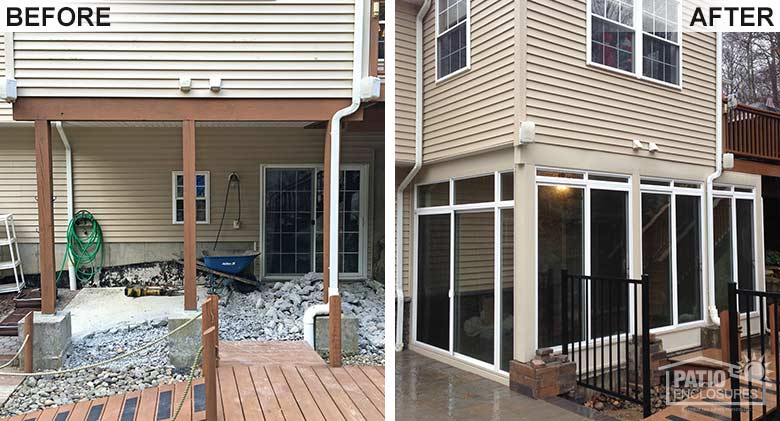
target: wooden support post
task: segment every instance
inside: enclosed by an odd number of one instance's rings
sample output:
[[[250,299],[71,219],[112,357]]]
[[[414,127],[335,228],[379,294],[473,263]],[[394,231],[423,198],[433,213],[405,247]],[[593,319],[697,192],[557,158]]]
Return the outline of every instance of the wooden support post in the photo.
[[[25,334],[29,337],[26,344],[23,353],[24,351],[24,372],[29,373],[33,373],[33,351],[34,329],[34,312],[31,311],[25,316],[24,321],[24,326]]]
[[[770,339],[771,349],[772,355],[777,355],[777,342],[778,338],[777,323],[777,308],[775,304],[770,304],[768,312],[770,318],[769,322],[770,334]]]
[[[721,361],[727,364],[730,364],[730,351],[729,347],[730,339],[729,322],[728,324],[729,316],[729,310],[724,310],[720,312],[720,332],[721,354]]]
[[[202,331],[203,335],[209,328],[213,327],[212,313],[211,304],[211,296],[210,296],[204,300],[201,306],[202,316],[201,315]]]
[[[196,285],[196,243],[197,239],[196,216],[196,179],[195,124],[194,120],[186,120],[182,122],[183,156],[184,208],[184,310],[196,310],[197,306]]]
[[[203,343],[204,349],[203,351],[202,366],[205,385],[206,411],[206,421],[217,421],[217,380],[215,346],[217,333],[214,327],[209,327],[203,334]]]
[[[341,331],[341,300],[340,296],[330,297],[329,306],[329,330],[330,344],[329,348],[330,366],[335,368],[342,366],[342,354]]]
[[[329,182],[331,173],[330,169],[331,161],[331,131],[332,123],[329,119],[326,128],[324,151],[323,182],[323,253],[322,262],[323,260],[323,300],[326,305],[329,301],[329,295],[330,275],[328,269],[328,265],[330,254],[330,209],[329,205],[330,195],[330,186]]]
[[[35,141],[38,219],[39,236],[40,282],[41,286],[42,314],[54,314],[57,292],[55,282],[54,230],[52,157],[51,128],[49,120],[35,120]]]
[[[379,38],[380,32],[379,15],[374,13],[374,7],[379,5],[379,1],[368,1],[369,7],[371,7],[370,16],[369,35],[370,39],[369,46],[369,76],[378,76],[379,52]]]

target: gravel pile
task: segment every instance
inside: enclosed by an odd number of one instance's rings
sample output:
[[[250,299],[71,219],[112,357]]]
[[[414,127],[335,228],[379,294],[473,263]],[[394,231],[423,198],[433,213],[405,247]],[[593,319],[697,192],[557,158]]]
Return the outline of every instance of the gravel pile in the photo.
[[[65,358],[64,364],[65,368],[78,367],[102,361],[135,349],[162,337],[168,332],[167,325],[167,320],[157,320],[126,326],[115,327],[108,330],[89,334],[74,342]],[[134,355],[106,365],[107,368],[121,369],[129,365],[140,367],[161,367],[167,365],[167,345],[165,340],[150,348]]]
[[[279,341],[303,339],[303,315],[306,309],[313,305],[322,303],[323,284],[321,278],[311,274],[288,282],[264,283],[259,290],[246,294],[233,294],[228,301],[227,306],[220,308],[220,338],[224,340],[266,340]],[[384,285],[373,280],[347,283],[343,282],[339,285],[342,298],[342,308],[345,314],[355,315],[359,321],[359,346],[362,364],[370,361],[374,364],[382,364],[384,360]]]

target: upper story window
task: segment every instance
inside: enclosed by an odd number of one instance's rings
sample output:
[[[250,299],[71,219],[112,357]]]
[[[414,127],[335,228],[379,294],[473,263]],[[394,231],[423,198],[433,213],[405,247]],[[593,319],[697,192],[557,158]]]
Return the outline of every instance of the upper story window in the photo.
[[[378,31],[378,58],[380,61],[384,61],[385,57],[385,2],[380,2],[379,5],[378,22],[379,26]]]
[[[437,79],[441,79],[447,76],[468,68],[470,60],[469,7],[469,0],[437,0],[436,14],[437,18],[436,26],[437,40]]]
[[[680,31],[680,0],[590,0],[590,17],[591,23],[589,59],[591,63],[631,73],[639,77],[650,79],[679,87],[681,83],[681,61],[682,43]]]

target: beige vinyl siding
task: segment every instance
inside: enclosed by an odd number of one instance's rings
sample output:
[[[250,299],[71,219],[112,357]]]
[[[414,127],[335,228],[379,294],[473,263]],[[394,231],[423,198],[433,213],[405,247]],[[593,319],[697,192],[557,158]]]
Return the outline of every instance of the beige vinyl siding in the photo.
[[[6,77],[6,53],[5,34],[0,31],[0,78]],[[12,105],[3,101],[0,101],[0,122],[9,121],[13,121],[12,114]]]
[[[436,83],[436,66],[435,7],[431,8],[425,20],[424,65],[425,90],[424,107],[424,160],[429,161],[449,159],[460,155],[511,144],[514,124],[514,13],[516,1],[510,0],[482,1],[471,0],[471,70],[441,82]]]
[[[66,126],[73,150],[75,210],[86,209],[93,213],[100,223],[106,243],[182,242],[184,225],[172,223],[172,191],[171,172],[181,170],[181,128],[90,128]],[[221,241],[260,242],[260,164],[317,164],[323,161],[324,131],[299,128],[249,128],[197,127],[197,170],[210,172],[210,224],[197,224],[198,241],[214,241],[221,216],[228,175],[235,170],[241,179],[242,209],[242,226],[239,231],[232,228],[232,221],[237,215],[235,190],[231,196]],[[0,128],[0,140],[5,151],[0,156],[0,179],[12,181],[0,183],[0,212],[11,212],[17,214],[17,230],[22,243],[37,243],[37,223],[35,163],[32,129]],[[369,204],[367,212],[368,271],[372,264],[371,256],[373,245],[384,225],[372,220],[383,215],[382,195],[372,195],[382,184],[374,164],[384,158],[376,155],[383,150],[381,138],[346,134],[342,151],[343,163],[370,164],[366,174],[369,178]],[[55,151],[54,160],[56,241],[64,242],[67,219],[64,156],[60,140],[55,136],[53,140]]]
[[[403,204],[403,213],[402,240],[402,268],[402,278],[404,295],[407,299],[411,296],[411,292],[413,264],[412,260],[413,246],[413,206],[413,187],[408,187],[403,194],[404,199]],[[402,171],[398,171],[399,175]]]
[[[661,150],[653,158],[674,162],[711,165],[714,158],[715,134],[716,47],[714,34],[685,32],[683,36],[683,90],[668,88],[659,84],[586,65],[586,0],[528,0],[527,95],[528,119],[537,123],[537,142],[567,147],[633,155],[632,139],[657,143]]]
[[[143,2],[143,13],[128,12],[139,8],[129,3],[118,2],[112,6],[112,23],[120,26],[123,32],[97,33],[17,33],[15,47],[16,72],[20,96],[88,97],[277,97],[339,98],[351,96],[354,25],[354,0],[330,0],[315,2],[304,0],[248,1],[219,3],[170,1]],[[209,90],[209,77],[221,77],[223,90],[217,95]],[[179,77],[192,77],[193,89],[188,93],[179,92]]]
[[[416,44],[415,40],[416,34],[416,8],[412,5],[400,0],[396,5],[396,118],[395,131],[396,161],[406,163],[414,163],[415,155],[415,118],[416,84],[415,80]]]
[[[0,128],[0,144],[1,148],[0,157],[0,214],[13,213],[15,217],[15,223],[17,236],[22,243],[38,243],[37,223],[38,219],[37,210],[37,197],[36,174],[34,143],[34,133],[32,128],[6,128]],[[53,162],[54,194],[55,234],[58,239],[64,239],[67,221],[67,191],[65,177],[65,164],[64,149],[57,135],[53,133]]]

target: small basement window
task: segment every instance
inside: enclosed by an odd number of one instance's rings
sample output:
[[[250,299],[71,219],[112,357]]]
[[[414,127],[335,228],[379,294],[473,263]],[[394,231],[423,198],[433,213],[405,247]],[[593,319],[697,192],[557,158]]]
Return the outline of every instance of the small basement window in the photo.
[[[210,176],[208,171],[196,171],[196,222],[200,224],[206,224],[210,223]],[[183,172],[175,170],[172,174],[173,224],[184,224],[184,179]]]

